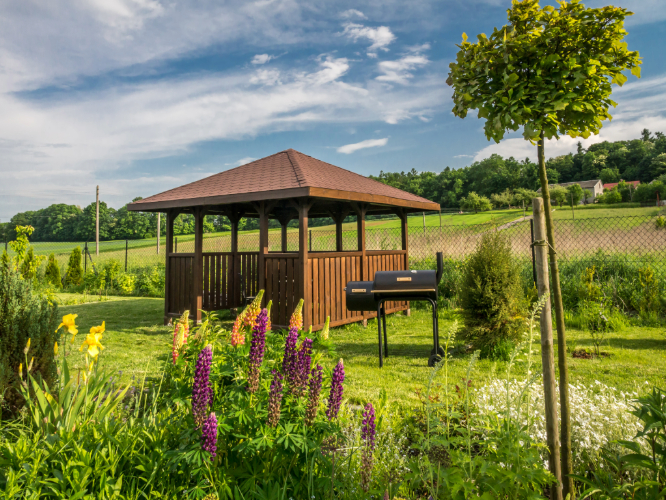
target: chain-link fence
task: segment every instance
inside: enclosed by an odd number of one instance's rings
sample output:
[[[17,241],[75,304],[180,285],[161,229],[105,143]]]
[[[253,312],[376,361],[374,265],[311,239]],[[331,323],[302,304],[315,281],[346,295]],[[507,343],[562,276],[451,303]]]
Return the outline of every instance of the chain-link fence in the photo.
[[[666,278],[666,227],[660,227],[661,217],[642,215],[621,217],[554,219],[555,238],[560,261],[581,267],[612,265],[650,266],[659,277]],[[487,223],[474,225],[412,226],[409,231],[409,251],[411,264],[417,266],[434,258],[436,252],[441,251],[446,259],[463,261],[474,251],[484,234],[493,231],[503,231],[509,239],[516,257],[531,260],[532,221],[527,217],[499,225]],[[97,252],[94,243],[50,242],[32,242],[36,255],[53,255],[64,270],[74,247],[79,246],[86,258],[86,267],[103,265],[110,260],[119,261],[121,269],[129,271],[149,266],[162,265],[165,261],[165,238],[158,243],[156,239],[148,240],[102,241]],[[389,227],[366,227],[366,249],[371,250],[392,250],[401,248],[401,229],[396,226]],[[335,230],[312,228],[308,235],[308,248],[313,251],[336,251]],[[203,252],[225,252],[231,249],[230,233],[204,234]],[[238,251],[258,251],[259,231],[239,234]],[[194,252],[194,235],[178,235],[174,241],[174,250],[179,253]],[[343,251],[357,250],[357,232],[353,224],[343,229]],[[282,251],[281,230],[270,230],[269,235],[269,251]],[[287,234],[287,251],[298,251],[298,230],[290,228]]]

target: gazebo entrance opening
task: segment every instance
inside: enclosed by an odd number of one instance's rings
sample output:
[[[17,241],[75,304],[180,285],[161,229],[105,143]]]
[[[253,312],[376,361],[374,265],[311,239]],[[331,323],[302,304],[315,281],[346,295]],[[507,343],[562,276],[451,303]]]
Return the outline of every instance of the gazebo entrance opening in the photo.
[[[291,150],[283,152],[131,204],[129,210],[167,212],[165,323],[189,309],[194,320],[201,320],[201,310],[207,311],[243,307],[243,296],[253,296],[261,289],[265,289],[264,304],[272,299],[271,321],[277,327],[287,326],[292,311],[300,299],[304,299],[304,324],[320,330],[329,316],[332,326],[366,320],[377,313],[347,312],[344,287],[348,281],[373,280],[375,272],[381,270],[402,270],[408,268],[408,240],[407,215],[410,211],[437,210],[439,205]],[[397,214],[402,230],[401,247],[395,249],[367,250],[365,225],[367,214]],[[229,248],[217,248],[203,240],[203,223],[205,215],[225,215],[232,225]],[[195,222],[194,252],[177,252],[174,247],[173,220],[181,213],[193,214]],[[324,251],[310,236],[309,219],[329,216],[335,223],[335,239]],[[259,232],[239,235],[239,221],[244,217],[258,218]],[[385,309],[389,313],[408,310],[408,302],[390,302]],[[269,219],[278,221],[281,229],[269,231]],[[351,215],[356,217],[356,222],[343,227],[344,219]],[[287,227],[292,220],[298,220],[297,230]],[[238,186],[241,179],[250,179],[249,185]]]

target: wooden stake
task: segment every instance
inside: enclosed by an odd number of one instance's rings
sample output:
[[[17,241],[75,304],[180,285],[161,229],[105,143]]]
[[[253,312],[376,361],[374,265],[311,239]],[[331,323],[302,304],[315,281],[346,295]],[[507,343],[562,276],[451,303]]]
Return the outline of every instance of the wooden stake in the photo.
[[[540,313],[541,347],[547,440],[549,451],[549,469],[559,483],[551,488],[550,500],[562,500],[562,490],[557,403],[555,379],[552,320],[550,298],[548,299]],[[547,237],[544,210],[544,204],[542,198],[533,198],[534,239],[533,243],[534,259],[538,292],[540,298],[550,293],[548,264]]]
[[[554,235],[554,226],[552,218],[549,188],[545,163],[544,140],[544,132],[541,130],[541,136],[538,142],[538,154],[539,174],[542,191],[550,267],[550,275],[552,279],[552,303],[555,311],[558,348],[559,387],[561,416],[560,437],[561,448],[560,452],[563,487],[563,498],[569,496],[574,497],[575,493],[573,481],[573,466],[571,442],[571,429],[568,366],[566,343],[566,333],[563,304],[560,283],[560,276],[556,253],[556,245]]]

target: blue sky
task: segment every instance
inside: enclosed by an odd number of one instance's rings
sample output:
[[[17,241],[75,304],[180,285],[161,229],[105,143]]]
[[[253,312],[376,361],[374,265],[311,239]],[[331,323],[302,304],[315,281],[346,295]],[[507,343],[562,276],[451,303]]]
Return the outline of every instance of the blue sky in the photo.
[[[535,157],[535,149],[516,132],[495,146],[484,138],[481,121],[472,116],[462,120],[451,115],[451,92],[445,80],[463,31],[472,36],[505,24],[508,0],[371,1],[276,0],[252,1],[96,0],[8,0],[0,5],[0,221],[22,211],[59,203],[86,205],[94,200],[95,185],[100,185],[102,199],[117,208],[138,195],[144,197],[291,147],[318,158],[366,175],[383,171],[456,169],[496,152],[506,156]],[[626,0],[615,3],[636,13],[627,23],[629,49],[641,51],[643,79],[633,78],[613,95],[619,105],[599,136],[588,139],[585,143],[636,137],[643,128],[666,131],[666,0]],[[547,157],[574,151],[576,141],[566,137],[546,145]],[[596,7],[609,3],[594,0],[585,5]]]

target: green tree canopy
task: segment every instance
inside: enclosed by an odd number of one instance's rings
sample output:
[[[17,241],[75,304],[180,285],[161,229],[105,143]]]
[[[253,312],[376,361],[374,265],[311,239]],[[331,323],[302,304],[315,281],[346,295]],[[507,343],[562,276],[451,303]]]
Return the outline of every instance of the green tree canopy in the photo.
[[[474,210],[476,214],[480,211],[487,211],[493,209],[490,200],[484,196],[480,196],[476,193],[472,191],[468,194],[466,198],[461,199],[461,208],[465,210]]]

